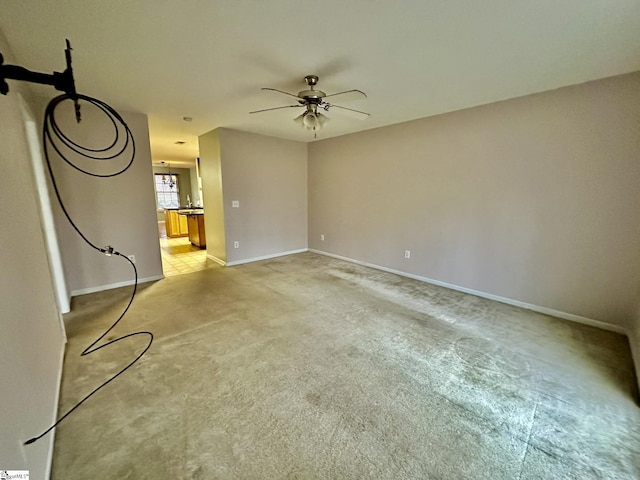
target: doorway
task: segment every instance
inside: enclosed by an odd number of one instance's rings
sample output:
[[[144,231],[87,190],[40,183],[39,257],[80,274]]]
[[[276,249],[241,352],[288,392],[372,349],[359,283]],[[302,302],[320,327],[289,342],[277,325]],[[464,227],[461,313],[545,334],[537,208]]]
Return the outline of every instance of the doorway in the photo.
[[[163,272],[166,277],[191,273],[209,268],[214,262],[206,258],[206,250],[192,245],[187,237],[179,237],[171,238],[167,237],[165,220],[158,222],[161,255]]]
[[[205,250],[191,244],[188,236],[186,217],[179,216],[177,212],[181,209],[202,208],[202,196],[201,183],[199,176],[197,158],[194,164],[181,165],[177,168],[164,161],[154,163],[153,169],[158,217],[158,231],[163,272],[166,277],[196,272],[210,267],[216,262],[207,259]],[[172,224],[167,226],[167,220]]]

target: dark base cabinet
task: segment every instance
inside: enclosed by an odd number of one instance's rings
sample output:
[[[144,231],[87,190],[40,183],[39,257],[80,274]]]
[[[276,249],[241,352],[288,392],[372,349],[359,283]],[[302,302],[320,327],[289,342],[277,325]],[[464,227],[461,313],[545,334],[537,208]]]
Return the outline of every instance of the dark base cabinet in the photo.
[[[188,230],[189,240],[191,244],[200,248],[206,248],[206,238],[204,224],[204,214],[188,214],[187,216]]]

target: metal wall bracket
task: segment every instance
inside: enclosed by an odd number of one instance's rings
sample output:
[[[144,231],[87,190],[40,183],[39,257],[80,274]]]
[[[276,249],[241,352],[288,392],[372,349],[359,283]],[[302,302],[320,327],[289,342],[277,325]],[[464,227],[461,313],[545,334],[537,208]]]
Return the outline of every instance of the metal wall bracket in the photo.
[[[5,65],[3,56],[0,52],[0,94],[7,95],[9,91],[9,86],[6,80],[11,79],[54,86],[58,90],[67,93],[74,101],[77,121],[80,122],[80,111],[73,73],[71,55],[72,48],[67,38],[65,51],[66,65],[66,69],[62,72],[55,72],[48,74],[31,71],[23,67],[14,65]]]

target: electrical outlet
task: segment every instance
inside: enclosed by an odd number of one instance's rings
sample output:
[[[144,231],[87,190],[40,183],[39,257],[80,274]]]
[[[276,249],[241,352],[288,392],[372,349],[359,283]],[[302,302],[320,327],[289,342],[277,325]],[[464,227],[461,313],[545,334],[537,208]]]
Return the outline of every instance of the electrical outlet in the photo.
[[[320,236],[321,241],[324,241],[325,240],[325,236],[326,235],[322,234]]]
[[[136,262],[136,260],[135,255],[128,255],[127,257],[131,262],[135,264]]]
[[[232,208],[239,208],[239,201],[237,200],[233,200],[232,203]]]
[[[239,241],[234,241],[234,247],[235,249],[239,248]]]
[[[409,250],[405,250],[404,254],[404,258],[406,259],[410,259],[411,253],[411,251]]]

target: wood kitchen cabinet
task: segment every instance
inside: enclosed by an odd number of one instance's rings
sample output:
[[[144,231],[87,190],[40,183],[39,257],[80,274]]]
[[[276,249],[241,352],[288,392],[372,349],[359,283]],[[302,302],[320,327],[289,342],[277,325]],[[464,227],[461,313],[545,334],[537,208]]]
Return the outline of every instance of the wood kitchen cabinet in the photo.
[[[206,248],[206,238],[204,224],[204,214],[188,214],[187,216],[189,240],[191,244],[200,248]]]
[[[183,237],[188,235],[188,225],[186,216],[178,214],[178,210],[169,209],[165,209],[165,223],[166,233],[167,237],[172,238],[179,237]]]

